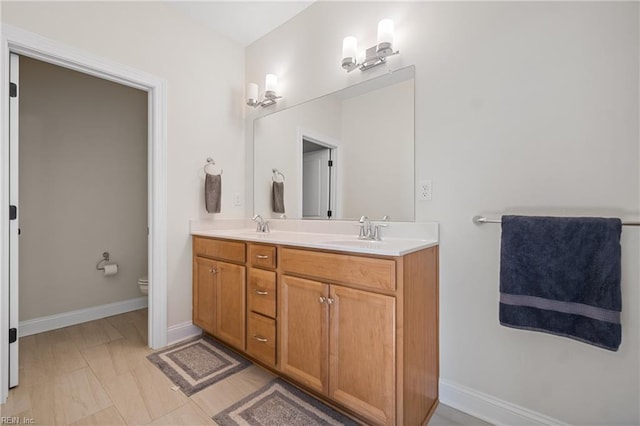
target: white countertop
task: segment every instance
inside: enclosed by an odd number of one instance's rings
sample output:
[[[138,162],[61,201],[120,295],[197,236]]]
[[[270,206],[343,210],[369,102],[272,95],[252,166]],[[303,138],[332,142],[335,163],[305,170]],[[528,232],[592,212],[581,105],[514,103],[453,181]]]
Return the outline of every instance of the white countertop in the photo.
[[[284,221],[273,220],[269,221],[271,229],[269,233],[256,232],[255,227],[237,226],[246,224],[246,221],[232,220],[226,223],[222,221],[210,222],[209,226],[201,221],[191,221],[191,234],[200,236],[302,247],[357,253],[393,256],[400,256],[426,248],[438,245],[438,225],[434,223],[388,223],[388,227],[383,229],[390,235],[381,241],[365,240],[359,240],[356,235],[358,230],[356,224],[351,222],[347,224],[336,221],[330,224],[321,225],[316,221],[307,225],[296,223],[290,220]],[[407,234],[416,237],[406,238]],[[315,232],[307,232],[310,228]],[[393,233],[393,227],[398,228]]]

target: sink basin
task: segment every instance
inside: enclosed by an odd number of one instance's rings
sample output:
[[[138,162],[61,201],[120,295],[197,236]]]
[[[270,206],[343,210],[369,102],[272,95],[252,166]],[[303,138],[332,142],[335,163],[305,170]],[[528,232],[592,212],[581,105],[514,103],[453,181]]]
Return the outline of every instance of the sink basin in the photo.
[[[333,241],[327,241],[323,242],[324,244],[331,245],[360,248],[368,248],[372,249],[381,248],[384,246],[384,241],[366,240],[337,240]]]
[[[243,232],[233,233],[236,235],[240,237],[263,238],[267,238],[270,234],[271,233],[266,233],[254,231],[246,231],[248,232]]]

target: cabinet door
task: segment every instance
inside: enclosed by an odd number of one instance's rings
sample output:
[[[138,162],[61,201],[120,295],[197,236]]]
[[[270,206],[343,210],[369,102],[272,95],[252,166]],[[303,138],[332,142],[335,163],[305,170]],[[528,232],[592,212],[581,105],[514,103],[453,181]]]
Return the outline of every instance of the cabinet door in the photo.
[[[330,353],[329,368],[329,396],[333,399],[368,419],[375,424],[393,424],[395,420],[396,377],[395,316],[395,297],[388,296],[337,286],[331,286],[330,293],[331,309],[329,349]]]
[[[216,280],[216,320],[217,320],[215,336],[235,347],[243,351],[245,347],[245,267],[243,266],[221,262],[217,262],[217,267],[215,272]]]
[[[328,389],[327,384],[328,350],[327,344],[328,334],[328,305],[326,301],[328,294],[328,286],[319,282],[282,275],[280,284],[279,293],[280,359],[282,372],[310,388],[326,394]]]
[[[215,334],[216,314],[216,300],[215,277],[214,270],[216,270],[217,262],[207,259],[199,257],[194,257],[193,286],[193,310],[192,315],[194,323],[210,334]]]

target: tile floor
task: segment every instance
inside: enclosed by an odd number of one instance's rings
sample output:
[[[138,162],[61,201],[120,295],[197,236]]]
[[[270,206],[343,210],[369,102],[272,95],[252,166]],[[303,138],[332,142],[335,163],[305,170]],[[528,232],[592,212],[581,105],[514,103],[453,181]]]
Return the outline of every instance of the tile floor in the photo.
[[[272,380],[272,374],[254,365],[189,397],[171,389],[173,385],[168,378],[145,358],[151,351],[147,346],[147,310],[145,309],[35,335],[20,338],[20,386],[11,390],[6,404],[0,406],[0,416],[18,416],[22,425],[31,418],[36,425],[215,425],[211,417]],[[476,425],[488,424],[447,406],[440,405],[429,424],[437,426]]]

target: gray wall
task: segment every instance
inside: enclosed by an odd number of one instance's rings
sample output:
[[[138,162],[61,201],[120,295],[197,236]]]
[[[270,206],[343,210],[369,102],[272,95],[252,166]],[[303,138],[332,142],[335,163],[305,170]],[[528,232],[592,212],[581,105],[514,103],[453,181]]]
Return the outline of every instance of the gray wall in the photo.
[[[20,227],[20,321],[96,306],[142,296],[135,281],[147,272],[147,93],[131,88],[25,57],[20,57]],[[106,277],[94,267],[105,250],[120,267],[118,275]]]

